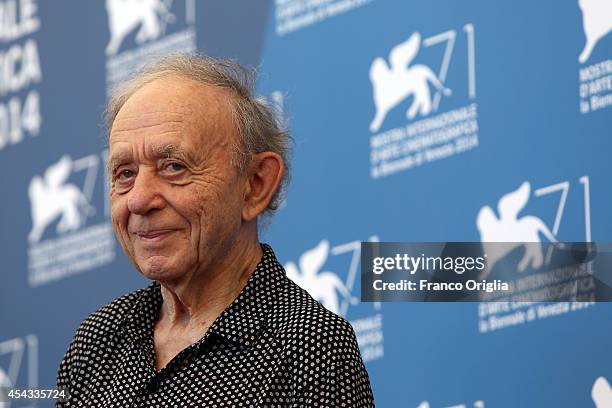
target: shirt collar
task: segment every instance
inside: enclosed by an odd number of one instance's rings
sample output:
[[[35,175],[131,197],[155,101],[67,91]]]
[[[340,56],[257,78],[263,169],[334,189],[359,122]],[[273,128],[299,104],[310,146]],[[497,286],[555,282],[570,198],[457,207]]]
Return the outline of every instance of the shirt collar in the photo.
[[[208,330],[212,333],[217,334],[231,341],[238,342],[250,347],[268,324],[269,309],[272,303],[278,299],[279,283],[286,273],[278,261],[271,247],[266,244],[262,244],[263,255],[254,272],[239,295],[214,322]]]
[[[207,333],[213,333],[233,342],[242,344],[248,347],[252,345],[269,323],[268,319],[270,306],[278,299],[279,286],[285,275],[285,271],[277,259],[271,247],[266,244],[261,244],[263,255],[255,270],[238,296],[217,318],[209,328]],[[152,341],[154,324],[157,320],[163,300],[159,283],[155,281],[143,290],[134,307],[126,317],[126,327],[130,338],[133,342]],[[201,343],[208,336],[204,336]]]

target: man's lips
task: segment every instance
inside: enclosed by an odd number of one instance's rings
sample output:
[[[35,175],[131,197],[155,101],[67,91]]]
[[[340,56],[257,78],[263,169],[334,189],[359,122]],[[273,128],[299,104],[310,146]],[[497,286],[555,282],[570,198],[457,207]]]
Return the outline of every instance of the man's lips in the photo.
[[[159,229],[161,230],[138,231],[137,230],[136,234],[142,241],[149,242],[157,242],[162,240],[176,230],[168,229]]]

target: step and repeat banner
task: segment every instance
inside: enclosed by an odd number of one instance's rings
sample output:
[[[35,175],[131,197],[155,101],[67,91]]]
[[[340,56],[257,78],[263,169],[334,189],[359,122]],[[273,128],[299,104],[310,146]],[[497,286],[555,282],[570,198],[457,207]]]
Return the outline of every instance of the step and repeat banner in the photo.
[[[527,247],[520,242],[612,241],[612,0],[522,1],[271,0],[266,1],[126,0],[0,0],[0,258],[0,384],[17,388],[54,388],[57,367],[79,323],[88,315],[124,293],[147,285],[123,254],[112,233],[104,172],[107,150],[101,114],[110,89],[155,54],[200,51],[213,56],[233,58],[259,69],[258,92],[285,113],[296,144],[289,195],[261,238],[272,245],[289,276],[327,307],[352,322],[370,376],[377,406],[414,408],[553,407],[612,407],[612,304],[591,302],[507,303],[432,303],[360,302],[361,242],[434,242],[438,241],[509,242],[507,253],[524,253],[530,268],[519,273],[528,274],[547,261],[539,245]],[[53,406],[48,400],[35,406]]]

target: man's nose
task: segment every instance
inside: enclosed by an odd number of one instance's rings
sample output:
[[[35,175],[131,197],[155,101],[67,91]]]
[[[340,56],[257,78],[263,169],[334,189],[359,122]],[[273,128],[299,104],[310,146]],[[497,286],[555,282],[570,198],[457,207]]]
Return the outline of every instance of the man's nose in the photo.
[[[165,205],[165,201],[161,193],[161,187],[160,182],[154,171],[146,170],[142,170],[135,176],[134,184],[130,190],[127,202],[128,210],[135,214],[144,215],[152,211],[162,209]]]

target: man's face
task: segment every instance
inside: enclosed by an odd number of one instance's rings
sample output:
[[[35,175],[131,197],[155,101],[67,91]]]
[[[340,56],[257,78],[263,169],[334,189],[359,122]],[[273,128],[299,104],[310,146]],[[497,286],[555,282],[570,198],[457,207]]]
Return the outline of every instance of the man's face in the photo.
[[[146,85],[129,98],[117,115],[110,132],[109,173],[112,185],[111,189],[112,219],[116,234],[126,254],[144,275],[151,279],[166,281],[189,277],[222,258],[228,252],[237,236],[241,225],[241,214],[244,197],[245,178],[231,163],[231,147],[236,139],[236,133],[231,116],[231,97],[227,91],[179,77],[169,77],[156,80]]]

